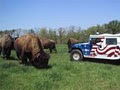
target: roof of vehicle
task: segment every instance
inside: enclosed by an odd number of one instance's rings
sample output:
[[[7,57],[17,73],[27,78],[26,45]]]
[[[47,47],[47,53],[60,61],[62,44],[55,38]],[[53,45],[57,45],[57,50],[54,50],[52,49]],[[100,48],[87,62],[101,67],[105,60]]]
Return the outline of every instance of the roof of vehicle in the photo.
[[[108,34],[106,33],[104,34],[92,35],[90,35],[90,38],[98,38],[111,37],[120,37],[120,34]]]

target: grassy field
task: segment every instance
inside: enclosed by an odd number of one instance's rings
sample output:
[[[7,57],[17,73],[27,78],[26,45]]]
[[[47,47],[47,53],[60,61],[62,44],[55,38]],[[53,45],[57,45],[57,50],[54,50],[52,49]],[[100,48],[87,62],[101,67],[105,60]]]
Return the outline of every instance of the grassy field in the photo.
[[[36,68],[32,66],[28,66],[20,65],[18,62],[16,55],[14,51],[12,53],[12,57],[14,57],[14,60],[4,60],[4,59],[0,57],[0,90],[120,90],[120,65],[110,64],[106,64],[98,62],[93,62],[95,61],[90,62],[90,60],[79,62],[70,61],[69,57],[69,53],[67,53],[67,46],[65,45],[57,45],[57,47],[58,53],[54,53],[50,54],[51,58],[49,62],[50,69],[36,69]]]

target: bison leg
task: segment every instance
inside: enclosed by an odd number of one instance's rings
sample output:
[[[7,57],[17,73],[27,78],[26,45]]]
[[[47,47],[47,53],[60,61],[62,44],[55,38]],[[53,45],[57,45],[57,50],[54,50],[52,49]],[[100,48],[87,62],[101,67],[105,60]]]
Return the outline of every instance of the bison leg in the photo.
[[[57,50],[55,46],[54,50],[56,54],[57,52]]]
[[[6,57],[7,59],[10,58],[11,50],[7,50],[7,51],[6,55],[7,53]]]
[[[0,46],[0,53],[1,55],[2,48]]]
[[[27,65],[27,58],[23,57],[21,57],[21,61],[20,64],[24,64]]]
[[[68,51],[69,54],[71,52],[71,48],[69,48]]]
[[[68,49],[68,53],[72,52],[71,51],[71,45],[69,45]]]
[[[69,40],[67,46],[68,44],[68,53],[70,53],[71,49],[71,44]]]
[[[27,65],[27,58],[25,54],[23,52],[20,57],[21,59],[21,64],[23,64]]]
[[[49,48],[50,53],[52,53],[52,48]]]
[[[19,62],[20,64],[24,64],[24,62],[22,60],[21,56],[19,52],[16,52],[17,58],[18,56]]]
[[[52,47],[52,48],[55,52],[56,54],[57,52],[56,46],[55,43]]]
[[[29,59],[28,64],[31,64],[32,62],[32,54],[31,53],[27,53],[27,58]]]
[[[17,51],[16,54],[19,60],[21,59],[20,56],[20,55]]]
[[[7,58],[6,57],[7,50],[4,48],[2,48],[2,52],[3,58]]]

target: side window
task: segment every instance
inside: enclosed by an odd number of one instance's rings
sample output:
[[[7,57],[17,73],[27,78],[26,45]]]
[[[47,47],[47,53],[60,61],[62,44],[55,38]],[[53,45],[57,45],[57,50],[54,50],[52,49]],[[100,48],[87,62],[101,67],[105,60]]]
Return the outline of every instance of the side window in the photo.
[[[101,38],[92,38],[91,41],[92,39],[92,44],[95,44],[101,42]]]
[[[117,38],[106,38],[106,44],[111,45],[117,45]]]

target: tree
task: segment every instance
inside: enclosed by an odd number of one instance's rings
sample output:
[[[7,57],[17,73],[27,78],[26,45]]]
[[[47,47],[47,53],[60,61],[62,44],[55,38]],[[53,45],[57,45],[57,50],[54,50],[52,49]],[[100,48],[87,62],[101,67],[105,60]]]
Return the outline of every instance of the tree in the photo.
[[[56,43],[57,41],[57,32],[55,30],[51,29],[49,29],[48,34],[49,34],[49,38],[55,40]]]
[[[39,32],[39,35],[42,37],[49,38],[48,30],[45,28],[41,28]]]
[[[105,26],[107,30],[107,32],[108,32],[113,34],[118,33],[120,32],[120,21],[116,20],[114,20],[110,21],[107,25],[106,23]]]
[[[35,31],[33,29],[29,29],[28,32],[28,33],[32,33],[35,34]]]
[[[62,44],[64,40],[65,36],[66,33],[65,28],[59,28],[58,31],[58,35],[60,44]]]
[[[67,32],[68,38],[70,38],[76,36],[74,35],[75,31],[75,26],[71,26],[69,27],[68,28]]]

